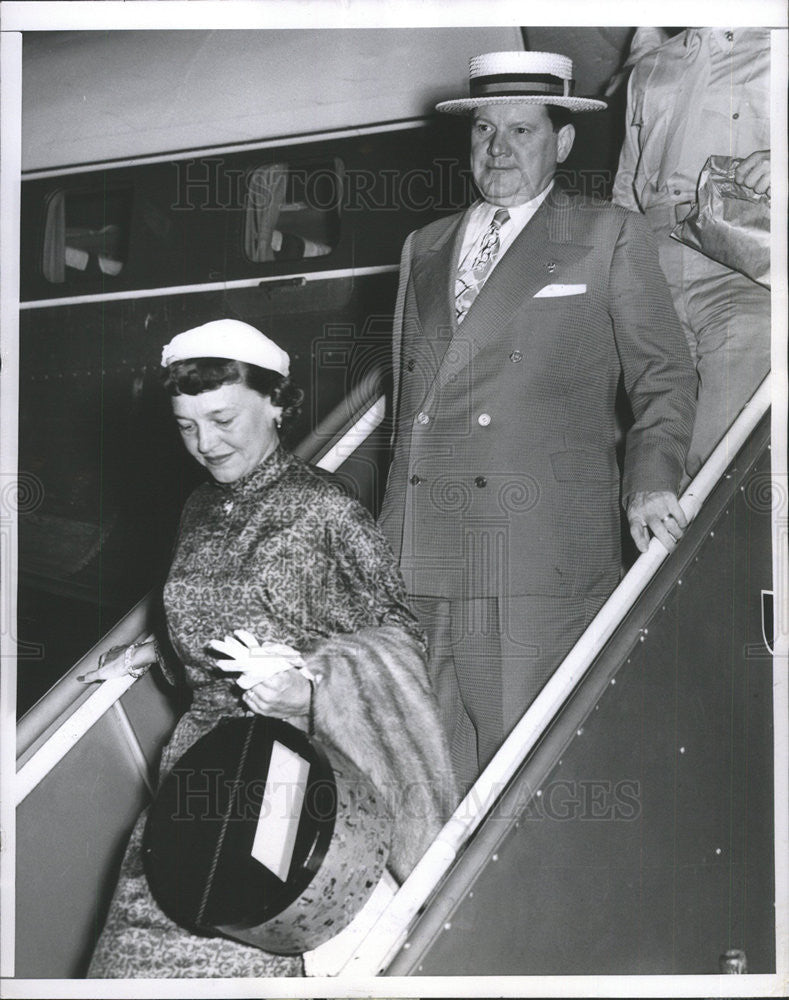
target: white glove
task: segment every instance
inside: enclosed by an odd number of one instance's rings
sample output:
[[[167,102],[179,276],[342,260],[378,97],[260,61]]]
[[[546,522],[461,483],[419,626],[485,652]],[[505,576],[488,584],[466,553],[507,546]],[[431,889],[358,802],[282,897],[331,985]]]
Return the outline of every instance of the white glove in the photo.
[[[217,667],[227,672],[240,674],[236,681],[241,688],[247,689],[262,681],[290,668],[301,669],[304,664],[304,659],[299,651],[286,644],[274,642],[259,643],[255,636],[244,629],[237,629],[230,635],[226,635],[223,640],[214,639],[208,643],[209,647],[229,659],[217,658]]]

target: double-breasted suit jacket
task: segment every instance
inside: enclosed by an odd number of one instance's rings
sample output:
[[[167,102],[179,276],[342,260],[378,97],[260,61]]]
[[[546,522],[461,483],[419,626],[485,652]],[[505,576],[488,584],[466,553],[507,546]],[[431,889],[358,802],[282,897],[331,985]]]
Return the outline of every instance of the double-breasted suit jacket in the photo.
[[[434,222],[411,236],[410,265],[404,253],[402,332],[396,337],[396,438],[387,489],[380,522],[398,556],[409,593],[460,599],[525,594],[564,596],[608,594],[617,583],[620,566],[619,498],[637,490],[677,489],[693,424],[697,377],[646,225],[639,216],[621,208],[570,196],[554,189],[497,264],[459,327],[454,319],[454,284],[466,217],[464,213]],[[615,395],[621,374],[635,420],[627,436],[623,482],[616,461]]]

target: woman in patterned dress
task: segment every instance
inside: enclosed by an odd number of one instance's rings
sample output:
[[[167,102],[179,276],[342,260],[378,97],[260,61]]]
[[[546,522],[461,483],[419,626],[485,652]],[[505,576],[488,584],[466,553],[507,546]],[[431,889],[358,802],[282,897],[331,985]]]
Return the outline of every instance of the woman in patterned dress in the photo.
[[[456,793],[448,753],[424,666],[424,638],[406,600],[392,553],[367,511],[316,470],[281,448],[278,428],[296,411],[302,393],[289,382],[289,356],[255,328],[234,320],[219,320],[178,335],[163,350],[164,381],[186,449],[211,475],[187,500],[163,597],[169,636],[192,691],[192,702],[162,754],[160,781],[189,747],[222,719],[251,712],[285,719],[305,729],[310,718],[317,736],[333,743],[367,774],[387,801],[395,820],[389,866],[400,880],[410,871],[455,805]],[[168,919],[153,900],[143,871],[140,847],[145,813],[134,828],[110,910],[88,973],[93,977],[283,976],[303,974],[301,957],[273,955],[226,938],[191,934]],[[154,642],[110,650],[84,678],[87,682],[143,671],[158,661],[169,674]],[[263,657],[280,671],[262,680],[251,668]],[[237,661],[217,660],[216,650],[238,654]],[[257,644],[263,647],[247,660],[240,655]]]

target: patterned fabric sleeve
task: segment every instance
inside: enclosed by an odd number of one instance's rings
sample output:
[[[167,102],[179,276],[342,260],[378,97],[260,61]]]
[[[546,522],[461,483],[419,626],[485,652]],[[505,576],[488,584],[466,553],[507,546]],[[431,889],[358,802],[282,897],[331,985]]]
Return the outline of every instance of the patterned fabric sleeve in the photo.
[[[177,678],[173,669],[166,659],[161,649],[158,639],[154,636],[153,641],[153,652],[156,658],[156,661],[166,681],[172,686],[177,686]]]
[[[426,647],[426,640],[417,620],[409,607],[402,579],[389,544],[365,508],[355,502],[349,502],[336,524],[330,528],[332,545],[338,573],[344,578],[349,599],[358,602],[361,628],[368,625],[395,625],[403,628],[416,639],[424,651]]]
[[[635,193],[635,177],[640,154],[639,141],[639,132],[642,122],[641,105],[643,101],[643,93],[640,88],[639,73],[634,69],[630,76],[627,89],[627,107],[625,123],[625,133],[613,189],[612,199],[614,203],[634,211],[641,211]]]

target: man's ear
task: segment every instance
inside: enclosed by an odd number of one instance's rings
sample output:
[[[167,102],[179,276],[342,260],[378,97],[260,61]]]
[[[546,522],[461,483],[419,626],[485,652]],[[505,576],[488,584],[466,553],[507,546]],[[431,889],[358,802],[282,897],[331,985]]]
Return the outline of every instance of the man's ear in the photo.
[[[568,156],[573,146],[575,135],[575,127],[571,124],[566,124],[561,128],[557,134],[557,162],[560,163],[564,162]]]

